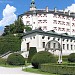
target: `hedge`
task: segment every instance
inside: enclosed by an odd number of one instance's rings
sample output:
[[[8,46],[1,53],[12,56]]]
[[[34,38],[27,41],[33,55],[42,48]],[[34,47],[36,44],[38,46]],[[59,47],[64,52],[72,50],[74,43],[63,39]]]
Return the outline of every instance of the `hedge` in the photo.
[[[75,75],[75,66],[71,66],[71,63],[69,67],[69,63],[68,65],[61,64],[63,65],[55,64],[42,64],[40,68],[42,71],[52,73],[56,74],[69,75]],[[72,65],[73,65],[73,64],[72,63]]]
[[[14,54],[9,55],[7,59],[7,63],[10,65],[24,65],[25,64],[25,60],[23,56],[17,53],[12,53]]]
[[[37,53],[33,56],[33,57],[31,61],[31,62],[34,67],[35,68],[39,68],[40,66],[40,64],[49,63],[56,63],[57,62],[55,56],[49,52],[45,51],[41,51]]]
[[[0,59],[0,65],[5,65],[7,63],[6,60],[7,59],[1,58]]]
[[[71,53],[68,57],[68,61],[71,62],[75,62],[75,53]]]

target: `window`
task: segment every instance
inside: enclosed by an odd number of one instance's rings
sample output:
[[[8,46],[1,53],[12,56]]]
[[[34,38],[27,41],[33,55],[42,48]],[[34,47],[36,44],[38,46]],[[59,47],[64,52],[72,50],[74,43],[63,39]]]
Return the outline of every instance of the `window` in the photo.
[[[46,38],[44,37],[43,35],[42,39]]]
[[[26,24],[29,25],[30,25],[30,21],[26,21]]]
[[[57,30],[57,27],[53,27],[53,30]]]
[[[53,23],[56,24],[57,24],[57,20],[53,20]]]
[[[35,39],[35,35],[33,38]]]
[[[63,41],[65,40],[64,38]]]
[[[55,37],[52,39],[55,40]]]
[[[71,45],[71,51],[73,49],[73,45]]]
[[[69,41],[67,38],[67,43]]]
[[[41,43],[43,44],[43,48],[45,48],[45,42]]]
[[[75,32],[75,29],[72,29],[72,32]]]
[[[50,38],[51,37],[48,37],[48,41]]]
[[[67,50],[69,50],[69,44],[67,44]]]
[[[70,29],[66,29],[67,32],[70,32]]]
[[[63,49],[65,49],[65,44],[63,44]]]
[[[47,30],[47,26],[43,26],[43,30]]]
[[[75,50],[75,46],[74,44],[74,48]]]
[[[27,50],[29,50],[29,43],[27,43]]]
[[[71,24],[68,22],[66,22],[66,25],[69,26]]]
[[[72,38],[70,41],[72,42]]]
[[[26,42],[26,39],[25,40]]]
[[[48,44],[48,48],[50,48],[50,41]]]
[[[56,43],[53,43],[53,48],[57,47],[56,46]]]
[[[58,37],[58,42],[60,40]]]
[[[43,20],[43,23],[47,23],[47,20]]]
[[[61,21],[58,21],[58,24],[61,24]]]

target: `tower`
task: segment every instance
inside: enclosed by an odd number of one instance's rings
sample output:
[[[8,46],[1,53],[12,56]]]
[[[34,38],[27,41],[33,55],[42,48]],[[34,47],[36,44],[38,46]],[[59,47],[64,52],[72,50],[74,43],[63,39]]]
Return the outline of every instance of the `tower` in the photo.
[[[35,1],[33,0],[31,1],[30,10],[30,11],[35,10],[36,10]]]

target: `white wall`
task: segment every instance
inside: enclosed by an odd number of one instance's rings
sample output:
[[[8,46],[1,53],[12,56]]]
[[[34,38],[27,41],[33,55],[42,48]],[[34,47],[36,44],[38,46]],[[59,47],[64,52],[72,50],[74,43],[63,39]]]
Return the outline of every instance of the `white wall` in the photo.
[[[72,32],[74,28],[75,31],[75,25],[73,27],[72,24],[73,22],[75,24],[75,21],[73,20],[72,19],[74,18],[70,17],[67,18],[70,18],[69,20],[67,19],[66,20],[67,16],[64,17],[66,18],[64,19],[60,18],[62,19],[58,18],[58,14],[56,19],[54,16],[53,18],[54,14],[48,13],[46,13],[46,16],[48,17],[44,17],[43,18],[44,14],[42,12],[41,16],[43,17],[41,17],[38,17],[38,16],[40,13],[36,15],[35,14],[33,15],[29,14],[29,17],[27,19],[27,15],[24,15],[22,18],[25,25],[27,25],[27,23],[25,22],[30,21],[30,25],[33,29],[33,30],[39,27],[43,27],[41,28],[45,31],[53,30],[54,28],[52,27],[57,27],[57,30],[54,30],[58,33],[67,33],[71,35],[75,35],[75,32]],[[53,24],[53,20],[62,21],[64,21],[65,23],[65,25],[58,24],[58,21],[57,24]],[[42,21],[42,23],[38,23],[39,20],[43,20],[41,21],[46,20],[47,20],[47,23],[43,23]],[[63,28],[65,28],[65,31],[61,31],[63,30],[59,31],[58,28],[58,27]],[[66,25],[66,21],[67,22],[69,22],[70,26]],[[47,30],[43,28],[45,27],[43,26],[47,26]],[[67,31],[67,29],[70,29],[70,32]],[[61,16],[62,16],[62,15],[61,14]],[[28,25],[29,25],[29,24],[28,23]]]
[[[26,43],[30,42],[28,43],[30,43],[30,47],[36,47],[37,48],[37,52],[42,51],[44,51],[46,49],[42,47],[42,42],[45,42],[45,46],[50,40],[53,40],[53,37],[44,35],[40,35],[36,33],[34,33],[23,37],[22,40],[21,47],[21,51],[25,52],[25,56],[23,52],[24,57],[29,55],[28,54]],[[75,41],[73,39],[71,43],[71,39],[68,39],[68,42],[66,38],[63,42],[63,38],[61,42],[61,37],[59,41],[58,41],[58,37],[54,37],[56,38],[54,39],[60,43],[60,46],[62,43],[62,55],[69,55],[71,53],[75,53]],[[59,55],[59,50],[57,50],[54,52],[50,50],[48,51],[56,55]],[[67,50],[67,44],[69,44],[69,50]],[[63,44],[65,44],[65,49],[63,49]],[[71,45],[73,45],[73,49],[71,51]],[[45,38],[43,40],[42,37],[45,36]],[[47,38],[50,37],[50,39]],[[35,37],[35,38],[34,39],[34,37]]]

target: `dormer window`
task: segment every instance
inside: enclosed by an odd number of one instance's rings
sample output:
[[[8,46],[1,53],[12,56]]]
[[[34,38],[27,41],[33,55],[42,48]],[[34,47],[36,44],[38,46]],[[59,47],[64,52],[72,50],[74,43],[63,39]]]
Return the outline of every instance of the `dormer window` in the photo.
[[[44,39],[46,37],[44,36],[41,38]]]

